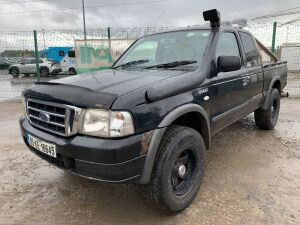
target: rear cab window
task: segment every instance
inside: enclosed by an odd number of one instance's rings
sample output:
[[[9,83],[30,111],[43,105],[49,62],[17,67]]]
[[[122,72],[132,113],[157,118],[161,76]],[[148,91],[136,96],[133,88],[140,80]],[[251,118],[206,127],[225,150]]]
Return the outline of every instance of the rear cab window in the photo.
[[[245,32],[240,31],[239,33],[244,51],[245,53],[245,58],[246,66],[248,67],[257,66],[261,65],[261,58],[258,52],[256,47],[256,43],[254,43],[254,41],[251,35]]]

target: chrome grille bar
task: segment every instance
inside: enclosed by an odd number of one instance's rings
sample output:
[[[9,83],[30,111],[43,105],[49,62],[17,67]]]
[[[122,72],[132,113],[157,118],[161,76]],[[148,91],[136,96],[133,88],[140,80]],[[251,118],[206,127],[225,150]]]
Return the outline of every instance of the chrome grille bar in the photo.
[[[57,114],[53,113],[38,109],[34,108],[28,106],[27,108],[32,110],[40,112],[44,112],[54,116],[65,118],[65,115],[59,114]]]
[[[56,103],[33,99],[28,98],[30,99],[26,99],[26,116],[30,123],[34,126],[43,130],[62,136],[70,136],[77,133],[77,124],[79,116],[81,109],[76,107],[63,104]]]
[[[49,121],[47,123],[51,124],[56,126],[65,127],[65,126],[66,125],[57,123]],[[43,120],[38,117],[37,117],[30,115],[29,116],[29,117],[43,122]]]

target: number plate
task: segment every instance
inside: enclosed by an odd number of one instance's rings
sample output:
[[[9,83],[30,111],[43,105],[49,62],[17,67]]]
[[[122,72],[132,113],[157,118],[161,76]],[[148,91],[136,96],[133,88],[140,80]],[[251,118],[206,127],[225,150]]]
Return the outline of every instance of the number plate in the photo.
[[[27,140],[30,146],[31,146],[37,150],[43,153],[51,156],[56,158],[56,146],[54,144],[48,143],[37,138],[32,136],[33,135],[27,134]]]

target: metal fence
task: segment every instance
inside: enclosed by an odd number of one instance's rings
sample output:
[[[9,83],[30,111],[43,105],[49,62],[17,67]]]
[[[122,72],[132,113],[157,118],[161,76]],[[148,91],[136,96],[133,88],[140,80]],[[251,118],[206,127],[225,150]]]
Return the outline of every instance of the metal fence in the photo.
[[[116,59],[122,54],[134,40],[144,35],[162,31],[177,29],[176,27],[147,27],[143,28],[109,28],[91,29],[87,30],[87,41],[83,41],[83,34],[82,30],[55,30],[49,31],[45,30],[41,30],[37,32],[38,47],[40,56],[45,56],[45,52],[51,48],[67,48],[75,51],[76,59],[76,68],[78,73],[82,73],[96,70],[107,69],[112,63]],[[29,58],[34,57],[34,43],[33,32],[24,31],[26,32],[0,32],[0,100],[14,98],[20,96],[21,90],[31,85],[35,81],[35,77],[22,77],[18,79],[12,78],[6,74],[8,65],[19,61],[24,58]],[[282,26],[278,24],[276,35],[275,50],[280,60],[288,61],[289,76],[288,77],[288,85],[286,88],[292,97],[300,97],[300,24]],[[250,22],[244,29],[248,30],[269,49],[272,49],[273,23],[256,23]],[[42,80],[47,80],[51,78],[42,78]],[[65,71],[66,76],[69,71]]]

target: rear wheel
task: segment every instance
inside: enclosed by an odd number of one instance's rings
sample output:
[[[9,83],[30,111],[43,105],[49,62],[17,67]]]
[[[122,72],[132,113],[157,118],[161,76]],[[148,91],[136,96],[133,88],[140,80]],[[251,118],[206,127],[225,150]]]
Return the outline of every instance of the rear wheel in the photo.
[[[258,127],[262,129],[270,130],[274,128],[277,122],[279,114],[280,108],[280,95],[278,89],[272,89],[269,100],[268,101],[268,106],[266,110],[262,108],[259,109],[255,111],[255,121]]]
[[[70,68],[69,71],[69,75],[76,75],[77,73],[76,69],[74,68]]]
[[[49,76],[49,69],[45,67],[42,67],[40,70],[40,74],[42,77],[46,77]]]
[[[200,134],[193,129],[180,126],[171,126],[166,132],[158,150],[158,154],[151,181],[145,188],[145,192],[147,199],[154,203],[162,210],[168,212],[177,212],[185,209],[190,204],[191,204],[197,194],[203,179],[204,171],[204,154],[205,148],[203,140]]]
[[[19,69],[16,67],[14,67],[10,69],[10,74],[15,78],[19,76]]]

